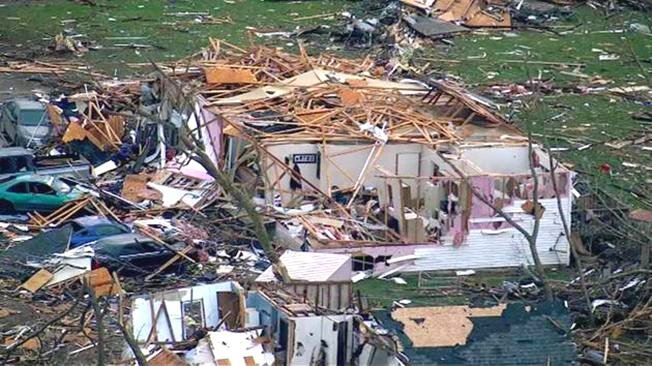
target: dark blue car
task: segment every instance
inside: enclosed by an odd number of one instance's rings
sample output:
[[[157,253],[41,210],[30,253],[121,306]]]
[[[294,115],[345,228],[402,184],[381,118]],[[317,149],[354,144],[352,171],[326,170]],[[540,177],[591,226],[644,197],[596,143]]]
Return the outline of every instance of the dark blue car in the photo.
[[[130,228],[125,225],[119,223],[102,216],[85,216],[68,221],[64,225],[72,225],[72,234],[70,244],[70,248],[75,248],[94,241],[107,237],[131,232]]]

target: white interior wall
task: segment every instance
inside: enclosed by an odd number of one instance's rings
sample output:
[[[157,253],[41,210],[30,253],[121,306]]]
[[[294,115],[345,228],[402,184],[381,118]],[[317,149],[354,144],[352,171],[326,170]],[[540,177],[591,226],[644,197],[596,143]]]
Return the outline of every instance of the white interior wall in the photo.
[[[132,322],[133,336],[137,342],[146,342],[152,328],[152,322],[164,302],[171,324],[171,330],[165,315],[161,312],[157,321],[158,342],[183,341],[183,325],[182,302],[202,300],[203,304],[203,313],[204,325],[209,327],[218,325],[220,320],[217,292],[233,292],[234,288],[232,282],[223,282],[214,284],[204,285],[178,289],[152,295],[152,304],[149,296],[137,297],[132,301]]]
[[[332,324],[347,321],[348,323],[347,334],[347,355],[346,359],[350,360],[353,343],[353,334],[352,332],[353,324],[351,315],[335,315],[329,316],[294,317],[288,318],[294,322],[296,326],[295,330],[293,352],[292,359],[288,360],[288,365],[312,365],[311,360],[316,360],[318,357],[322,341],[324,341],[328,347],[326,348],[327,352],[325,363],[327,365],[337,365],[338,343],[338,330]]]
[[[325,149],[329,159],[325,157],[321,144],[285,144],[266,146],[267,151],[283,162],[286,156],[291,159],[292,154],[312,154],[321,153],[320,175],[317,179],[317,164],[299,164],[303,178],[304,178],[324,192],[328,191],[329,186],[338,186],[339,188],[352,187],[362,172],[368,157],[372,151],[373,144],[345,145],[328,144]],[[383,174],[374,167],[379,166],[393,175],[396,171],[396,164],[397,154],[401,154],[400,158],[400,172],[418,172],[421,165],[421,174],[431,174],[432,166],[428,164],[428,170],[424,171],[425,167],[423,153],[420,160],[416,157],[425,150],[422,144],[388,144],[383,146],[380,155],[376,161],[369,164],[368,173],[364,182],[364,186],[377,188],[379,192],[383,190],[383,179],[376,176]],[[282,168],[278,165],[267,170],[267,176],[271,184],[284,172]],[[286,174],[279,182],[283,190],[289,191],[290,174]],[[406,180],[406,182],[416,188],[415,180]],[[266,164],[270,164],[271,159],[267,158]],[[308,186],[304,184],[303,189],[309,190]],[[293,162],[289,165],[293,168]]]
[[[528,146],[494,146],[492,147],[468,147],[461,150],[461,157],[470,161],[475,165],[482,169],[484,173],[495,174],[529,174]]]

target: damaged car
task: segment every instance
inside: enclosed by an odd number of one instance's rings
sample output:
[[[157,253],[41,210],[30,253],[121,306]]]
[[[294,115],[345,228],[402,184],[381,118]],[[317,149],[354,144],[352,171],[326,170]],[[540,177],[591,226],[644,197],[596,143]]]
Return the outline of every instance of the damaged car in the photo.
[[[42,102],[26,99],[16,99],[5,102],[0,115],[0,131],[7,142],[18,146],[29,147],[37,147],[43,145],[51,135],[53,129],[45,106]]]
[[[0,179],[0,213],[7,214],[13,214],[17,212],[29,212],[33,211],[48,212],[54,211],[68,202],[75,200],[79,198],[86,193],[83,189],[70,183],[70,181],[50,176],[43,176],[35,174],[24,174],[26,175],[11,176]]]
[[[111,236],[130,233],[131,229],[126,225],[120,223],[103,216],[84,216],[82,217],[76,218],[64,223],[60,226],[71,226],[72,230],[72,234],[70,240],[69,248],[75,248],[94,241]]]
[[[149,237],[135,233],[128,233],[103,238],[87,244],[94,250],[95,256],[92,264],[93,268],[105,267],[113,271],[118,272],[124,275],[136,275],[150,273],[158,268],[176,255],[175,251],[181,251],[186,245],[183,243],[176,243],[167,247],[155,241]],[[168,267],[172,270],[180,270],[183,264],[177,264],[179,265]],[[192,252],[188,254],[191,258],[197,254]]]

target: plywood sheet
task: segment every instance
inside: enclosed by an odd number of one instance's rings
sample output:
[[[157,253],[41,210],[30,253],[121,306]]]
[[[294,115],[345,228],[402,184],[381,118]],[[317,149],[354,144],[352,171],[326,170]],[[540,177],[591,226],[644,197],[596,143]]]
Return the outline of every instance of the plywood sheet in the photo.
[[[96,296],[100,297],[113,294],[117,294],[121,291],[119,284],[114,283],[113,278],[107,268],[101,267],[103,268],[98,268],[92,271],[88,274],[89,286],[93,289]]]
[[[494,307],[484,308],[471,308],[467,306],[418,307],[412,308],[399,308],[392,312],[392,318],[400,322],[404,325],[404,332],[410,339],[415,347],[442,347],[460,345],[464,345],[473,328],[470,317],[489,316],[501,316],[503,311],[506,307],[505,303]]]
[[[124,128],[125,122],[123,117],[118,115],[114,115],[110,117],[109,118],[107,122],[114,135],[113,137],[118,140],[118,142],[123,138],[124,134]]]
[[[142,201],[141,193],[148,191],[148,190],[146,185],[150,178],[146,174],[134,175],[132,174],[125,177],[121,194],[122,197],[132,202],[138,202]]]
[[[54,275],[48,271],[44,269],[42,269],[37,272],[24,283],[20,287],[25,289],[33,293],[37,291],[47,283]]]
[[[339,90],[339,94],[341,101],[344,106],[352,106],[357,105],[363,102],[364,98],[362,93],[353,90],[348,88],[343,88]]]
[[[153,357],[147,361],[149,366],[185,366],[189,364],[184,361],[177,355],[165,348],[162,348],[160,352],[159,352]]]
[[[78,122],[71,122],[65,132],[62,138],[62,142],[67,143],[77,140],[83,140],[87,138],[86,130],[84,130]]]
[[[252,84],[259,83],[252,71],[248,69],[238,69],[223,67],[213,67],[204,69],[206,79],[209,84]]]

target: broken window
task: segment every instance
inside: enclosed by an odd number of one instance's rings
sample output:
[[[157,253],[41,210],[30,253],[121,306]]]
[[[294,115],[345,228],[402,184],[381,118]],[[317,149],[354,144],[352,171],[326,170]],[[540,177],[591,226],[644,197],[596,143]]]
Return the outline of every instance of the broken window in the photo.
[[[391,259],[392,256],[390,255],[388,256],[377,256],[374,260],[375,263],[383,263],[390,259]]]
[[[287,350],[289,335],[289,325],[288,320],[284,319],[280,319],[279,340],[277,347],[279,351],[283,351]]]
[[[345,321],[338,323],[337,336],[337,365],[346,365],[348,360],[347,361],[348,343],[348,323]]]
[[[371,256],[354,256],[356,257],[352,257],[353,269],[355,271],[360,271],[373,270],[374,266],[374,258]]]
[[[29,185],[29,189],[31,193],[40,194],[56,195],[56,192],[49,186],[43,183],[37,182],[32,182],[27,185]]]
[[[187,301],[182,303],[183,324],[184,328],[184,339],[191,337],[194,333],[198,331],[204,327],[203,304],[203,300],[197,300],[193,301]]]
[[[27,184],[25,183],[17,183],[8,189],[8,192],[17,193],[27,193],[28,191]]]

